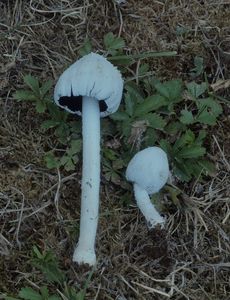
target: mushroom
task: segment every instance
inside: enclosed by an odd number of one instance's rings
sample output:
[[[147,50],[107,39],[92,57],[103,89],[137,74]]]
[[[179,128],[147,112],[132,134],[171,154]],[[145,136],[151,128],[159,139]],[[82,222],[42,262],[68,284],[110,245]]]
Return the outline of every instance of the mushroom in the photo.
[[[79,241],[75,248],[73,256],[73,261],[81,264],[88,264],[92,266],[96,264],[95,244],[98,220],[99,206],[100,167],[100,116],[104,117],[115,112],[118,108],[121,100],[123,88],[123,81],[120,72],[107,59],[100,55],[94,53],[90,53],[77,61],[68,68],[60,77],[55,87],[54,94],[54,100],[56,104],[71,113],[82,116],[83,154],[82,182],[80,230]]]
[[[165,220],[158,212],[151,201],[149,195],[156,193],[164,186],[168,179],[169,175],[169,168],[167,156],[165,152],[161,148],[157,147],[149,147],[137,153],[130,161],[126,171],[126,179],[134,184],[134,193],[137,204],[139,208],[143,214],[147,222],[149,229],[152,229],[158,225],[162,228],[164,225]]]

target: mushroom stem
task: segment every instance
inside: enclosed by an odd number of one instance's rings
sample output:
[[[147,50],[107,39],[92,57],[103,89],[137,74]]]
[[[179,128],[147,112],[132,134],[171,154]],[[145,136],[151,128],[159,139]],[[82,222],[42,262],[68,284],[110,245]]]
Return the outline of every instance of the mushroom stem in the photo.
[[[160,225],[162,228],[163,226],[165,221],[163,217],[161,217],[159,213],[158,213],[150,199],[149,195],[148,195],[147,191],[140,187],[138,184],[134,183],[134,193],[137,204],[137,205],[141,211],[145,218],[147,222],[147,227],[148,225],[149,229],[152,229],[158,225]]]
[[[80,264],[86,264],[93,265],[96,263],[95,244],[96,234],[98,221],[99,203],[100,170],[100,117],[99,102],[94,98],[88,97],[84,97],[82,103],[82,124],[83,146],[83,159],[82,182],[81,208],[80,229],[80,233],[79,240],[74,252],[73,259],[76,262]]]

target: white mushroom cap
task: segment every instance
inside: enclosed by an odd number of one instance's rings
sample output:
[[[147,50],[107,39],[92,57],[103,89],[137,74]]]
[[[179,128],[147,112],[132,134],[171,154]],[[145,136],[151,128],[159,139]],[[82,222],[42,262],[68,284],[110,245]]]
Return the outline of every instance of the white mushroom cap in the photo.
[[[126,172],[126,176],[127,180],[137,184],[143,189],[146,190],[149,195],[156,193],[164,186],[168,179],[169,175],[169,168],[167,156],[165,152],[161,148],[157,147],[149,147],[139,152],[133,157],[128,166]]]
[[[76,114],[81,115],[82,97],[86,96],[94,98],[98,100],[100,105],[101,116],[103,117],[115,112],[118,108],[121,100],[123,88],[123,81],[120,73],[115,66],[114,66],[104,57],[94,53],[90,53],[77,61],[68,68],[60,77],[55,87],[54,94],[54,100],[56,104],[70,112]]]

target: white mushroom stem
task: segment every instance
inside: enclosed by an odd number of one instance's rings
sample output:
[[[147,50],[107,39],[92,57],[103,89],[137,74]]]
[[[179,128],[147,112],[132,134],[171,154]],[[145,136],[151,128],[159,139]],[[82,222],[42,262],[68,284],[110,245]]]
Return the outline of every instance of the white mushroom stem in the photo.
[[[93,265],[96,263],[95,244],[96,234],[98,221],[99,205],[100,168],[100,116],[99,103],[96,99],[89,97],[83,97],[82,106],[82,124],[83,146],[83,159],[82,182],[81,208],[80,229],[80,233],[79,240],[74,252],[73,259],[76,262],[80,264],[86,264]]]
[[[134,183],[134,193],[137,204],[137,205],[141,211],[145,218],[147,222],[148,227],[151,229],[152,229],[158,225],[160,225],[162,228],[164,225],[165,221],[163,217],[161,217],[157,210],[155,208],[153,204],[150,199],[149,195],[148,195],[147,191],[140,187],[138,184]]]

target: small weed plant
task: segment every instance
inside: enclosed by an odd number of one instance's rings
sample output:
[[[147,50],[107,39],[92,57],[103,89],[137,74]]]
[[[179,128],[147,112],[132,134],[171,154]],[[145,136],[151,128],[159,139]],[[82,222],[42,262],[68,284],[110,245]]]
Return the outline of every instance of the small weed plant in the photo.
[[[73,300],[84,300],[87,288],[91,280],[93,274],[93,270],[89,273],[88,277],[85,282],[84,287],[80,291],[76,291],[75,287],[68,285],[66,273],[59,266],[58,261],[56,257],[53,252],[49,250],[47,251],[41,252],[37,246],[34,246],[32,252],[32,256],[29,262],[35,269],[40,271],[43,277],[43,282],[47,283],[39,287],[35,288],[35,284],[31,287],[25,287],[21,288],[21,289],[16,297],[5,296],[5,300],[60,300],[64,299]]]
[[[191,82],[183,82],[179,78],[163,82],[151,75],[148,64],[141,62],[145,58],[176,55],[172,52],[151,52],[134,55],[125,53],[125,42],[121,37],[117,37],[112,33],[107,33],[104,38],[104,44],[105,50],[101,52],[114,64],[118,66],[126,79],[124,93],[124,100],[118,112],[112,115],[110,121],[104,120],[103,128],[104,138],[110,140],[115,136],[119,137],[121,145],[117,147],[104,147],[104,158],[103,166],[106,179],[115,183],[120,183],[122,171],[133,154],[139,149],[150,146],[159,145],[166,151],[171,161],[172,173],[181,181],[190,181],[194,176],[197,180],[204,174],[213,173],[214,165],[206,159],[207,150],[205,146],[207,134],[210,126],[215,125],[219,116],[222,112],[222,107],[210,90],[206,80],[200,81],[204,74],[203,58],[195,56],[194,67],[190,72]],[[79,154],[81,150],[81,124],[79,118],[73,120],[68,113],[60,109],[54,104],[50,93],[52,82],[40,83],[37,78],[27,74],[23,79],[27,89],[16,91],[15,98],[19,101],[29,101],[33,103],[37,112],[41,114],[46,113],[46,119],[41,125],[42,130],[48,131],[52,130],[59,144],[59,148],[52,149],[45,154],[45,161],[48,168],[64,168],[68,171],[74,170],[79,158]],[[78,52],[82,56],[89,53],[93,50],[90,40],[88,38]],[[134,81],[128,70],[134,66],[137,60],[140,60],[138,71]],[[194,81],[199,77],[199,83]]]

